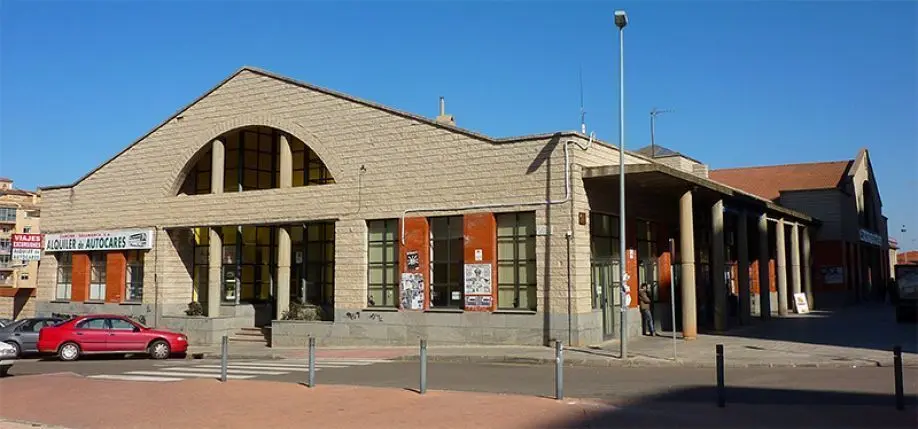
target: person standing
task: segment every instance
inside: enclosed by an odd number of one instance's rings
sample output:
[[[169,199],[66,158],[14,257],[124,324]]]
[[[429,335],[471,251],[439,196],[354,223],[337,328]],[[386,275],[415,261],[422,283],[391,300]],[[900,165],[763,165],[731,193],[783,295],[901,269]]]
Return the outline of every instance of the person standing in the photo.
[[[642,328],[643,335],[655,336],[655,329],[653,317],[651,310],[651,305],[652,301],[650,295],[648,283],[642,283],[639,289],[639,305],[642,317],[642,321],[643,329]]]

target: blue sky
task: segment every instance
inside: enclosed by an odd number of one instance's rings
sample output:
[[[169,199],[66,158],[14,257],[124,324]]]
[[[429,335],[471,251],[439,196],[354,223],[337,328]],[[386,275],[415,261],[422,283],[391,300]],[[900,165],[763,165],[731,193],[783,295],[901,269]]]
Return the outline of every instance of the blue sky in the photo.
[[[251,65],[427,116],[436,116],[437,97],[443,94],[459,125],[495,137],[579,129],[579,70],[582,66],[588,127],[604,140],[617,141],[618,43],[611,12],[625,7],[632,22],[626,30],[626,147],[634,149],[649,144],[649,109],[654,106],[677,110],[658,119],[657,142],[709,163],[712,168],[849,159],[864,145],[870,150],[891,232],[906,247],[918,248],[918,171],[918,2],[658,1],[586,2],[508,1],[359,2],[75,1],[66,2],[6,0],[0,2],[0,175],[12,177],[21,188],[70,183],[111,156],[243,65]]]

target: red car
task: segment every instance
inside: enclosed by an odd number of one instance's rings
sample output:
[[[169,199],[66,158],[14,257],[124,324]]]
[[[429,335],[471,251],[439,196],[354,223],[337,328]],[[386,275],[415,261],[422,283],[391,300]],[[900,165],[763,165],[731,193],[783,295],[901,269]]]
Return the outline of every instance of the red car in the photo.
[[[50,327],[45,327],[40,330],[37,344],[39,352],[57,354],[62,361],[74,361],[84,354],[114,354],[147,353],[155,359],[165,359],[174,353],[186,353],[188,345],[187,338],[184,334],[148,328],[127,317],[116,315],[88,315],[74,318]]]

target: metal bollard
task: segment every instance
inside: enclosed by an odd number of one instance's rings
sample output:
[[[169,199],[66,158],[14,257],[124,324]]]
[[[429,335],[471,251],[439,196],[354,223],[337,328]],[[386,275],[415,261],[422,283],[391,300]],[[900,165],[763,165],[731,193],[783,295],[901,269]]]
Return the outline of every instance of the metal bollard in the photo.
[[[902,352],[902,348],[900,345],[896,345],[893,350],[894,354],[895,389],[896,409],[901,411],[904,410],[904,394],[903,379]]]
[[[227,382],[227,378],[228,354],[228,335],[224,334],[222,337],[221,350],[221,371],[220,382]]]
[[[718,407],[725,408],[725,397],[724,374],[724,350],[722,344],[716,344],[716,367],[717,389],[717,397]]]
[[[419,394],[425,394],[427,389],[427,339],[420,339],[420,377]]]
[[[556,369],[555,380],[555,395],[557,400],[563,400],[563,343],[560,341],[556,341],[555,346]]]
[[[315,338],[310,336],[308,340],[308,387],[312,388],[315,387],[315,354],[316,342]]]

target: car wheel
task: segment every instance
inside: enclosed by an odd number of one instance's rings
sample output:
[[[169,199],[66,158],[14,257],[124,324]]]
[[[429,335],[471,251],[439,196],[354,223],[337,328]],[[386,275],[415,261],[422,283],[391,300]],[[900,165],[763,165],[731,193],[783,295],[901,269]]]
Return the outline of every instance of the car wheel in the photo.
[[[21,348],[19,344],[18,343],[11,341],[6,342],[6,343],[15,348],[15,353],[14,357],[18,359],[21,355]]]
[[[60,346],[58,355],[61,361],[74,361],[78,359],[80,354],[80,347],[76,343],[68,342]]]
[[[171,352],[169,345],[166,341],[160,340],[155,340],[149,347],[149,352],[150,356],[154,359],[165,359],[170,356]]]

